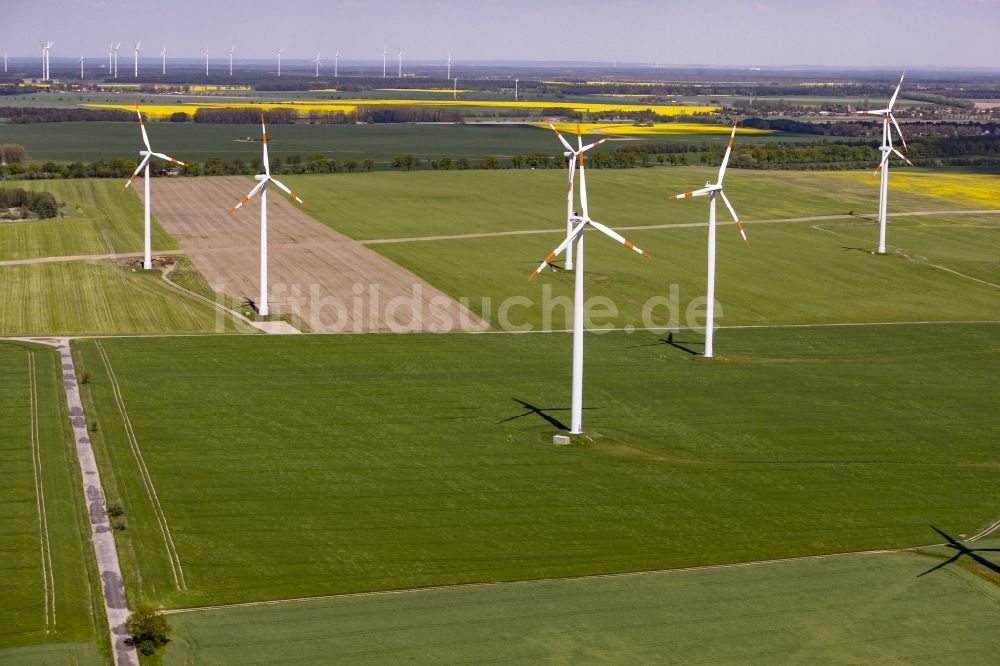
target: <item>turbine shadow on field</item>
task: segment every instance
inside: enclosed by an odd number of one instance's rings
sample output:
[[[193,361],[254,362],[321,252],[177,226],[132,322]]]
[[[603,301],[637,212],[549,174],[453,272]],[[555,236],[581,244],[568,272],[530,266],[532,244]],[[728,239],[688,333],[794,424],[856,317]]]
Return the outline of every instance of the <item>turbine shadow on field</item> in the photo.
[[[511,399],[518,403],[527,410],[523,413],[497,422],[499,424],[522,418],[533,414],[537,415],[556,428],[561,430],[568,431],[570,427],[565,424],[547,412],[560,411],[569,411],[571,408],[546,408],[538,407],[532,404],[514,397]],[[583,409],[592,409],[585,406]]]
[[[957,551],[951,558],[917,575],[920,577],[946,566],[958,560],[964,555],[993,572],[1000,574],[1000,565],[994,563],[977,554],[980,552],[1000,552],[1000,548],[982,548],[980,549],[970,548],[959,542],[943,531],[931,525],[932,529],[947,540],[948,542],[945,546]]]
[[[703,345],[704,343],[681,341],[674,341],[673,332],[668,332],[664,338],[658,339],[657,342],[640,345],[629,346],[630,349],[664,345],[670,346],[685,352],[691,355],[698,355],[703,353],[684,345]]]

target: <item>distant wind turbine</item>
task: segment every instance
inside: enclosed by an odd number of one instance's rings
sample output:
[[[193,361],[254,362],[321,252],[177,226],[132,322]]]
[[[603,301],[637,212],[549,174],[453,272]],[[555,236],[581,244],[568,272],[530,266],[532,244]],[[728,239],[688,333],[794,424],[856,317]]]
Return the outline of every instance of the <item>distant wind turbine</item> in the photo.
[[[317,53],[317,54],[316,58],[312,61],[314,63],[315,67],[315,77],[318,78],[319,76],[319,67],[321,63],[320,57],[321,53]]]
[[[145,128],[141,112],[138,107],[136,109],[145,150],[140,150],[139,154],[142,158],[136,169],[127,181],[124,189],[128,188],[140,172],[144,172],[144,255],[143,268],[148,270],[152,267],[151,262],[150,185],[150,176],[149,161],[153,156],[177,165],[187,166],[182,162],[164,154],[152,151]]]
[[[281,60],[282,54],[286,47],[282,47],[277,50],[278,69],[277,74],[279,78],[281,75]]]
[[[585,177],[584,171],[585,167],[582,158],[584,153],[608,140],[607,138],[603,138],[591,144],[584,145],[578,128],[578,147],[574,148],[562,135],[550,121],[549,125],[565,148],[564,156],[568,158],[568,177],[566,223],[567,237],[572,233],[573,222],[576,217],[574,210],[574,182],[578,159],[580,159],[581,184]],[[569,271],[574,269],[572,244],[566,247],[566,257],[565,268]]]
[[[165,45],[163,45],[163,47],[161,51],[161,74],[165,76],[165,58],[166,52]]]
[[[397,79],[402,77],[402,55],[401,46],[398,50],[397,59],[398,57],[398,68]]]
[[[8,69],[8,54],[6,48],[4,51],[3,61],[4,63],[4,73],[7,73]]]
[[[229,52],[229,76],[232,77],[233,73],[233,57],[235,48],[235,44],[233,44]]]
[[[386,78],[387,72],[387,48],[384,46],[382,55],[383,59],[383,78]]]
[[[903,82],[905,76],[904,72],[886,108],[859,112],[860,115],[874,115],[882,117],[882,144],[879,149],[883,155],[876,173],[881,169],[880,194],[878,213],[879,234],[877,254],[885,254],[888,175],[889,165],[888,161],[891,154],[894,154],[912,166],[912,162],[892,145],[892,134],[889,123],[891,121],[897,132],[905,150],[907,149],[905,139],[892,111]]]
[[[118,77],[118,50],[121,45],[120,41],[114,45],[113,49],[114,71],[113,75],[116,80]]]
[[[208,76],[209,72],[209,49],[207,46],[204,52],[205,62],[205,73],[206,77]]]
[[[84,78],[84,56],[80,56],[79,60],[80,64],[80,77],[82,81]]]
[[[264,174],[259,174],[254,177],[258,182],[250,191],[237,205],[230,209],[231,214],[248,202],[255,194],[260,193],[261,197],[260,232],[260,295],[258,305],[258,314],[267,316],[269,311],[268,304],[267,244],[267,183],[271,183],[288,194],[299,203],[304,205],[304,202],[282,183],[271,176],[268,153],[266,129],[263,114],[261,114],[263,157]]]
[[[337,49],[335,53],[335,70],[334,74],[335,78],[339,78],[339,49]]]
[[[749,247],[749,243],[743,226],[728,199],[724,193],[722,184],[734,142],[736,129],[735,122],[730,139],[721,165],[719,170],[717,183],[713,184],[709,182],[701,189],[677,195],[671,198],[676,200],[691,197],[709,195],[709,205],[708,246],[707,271],[705,338],[704,357],[713,357],[715,271],[716,249],[716,193],[720,196],[731,214],[742,237],[745,244]]]
[[[138,78],[138,62],[140,53],[140,49],[139,49],[142,40],[134,42],[134,78]]]
[[[450,52],[448,53],[447,66],[447,78],[450,79],[452,78],[451,74],[452,64],[452,57]]]

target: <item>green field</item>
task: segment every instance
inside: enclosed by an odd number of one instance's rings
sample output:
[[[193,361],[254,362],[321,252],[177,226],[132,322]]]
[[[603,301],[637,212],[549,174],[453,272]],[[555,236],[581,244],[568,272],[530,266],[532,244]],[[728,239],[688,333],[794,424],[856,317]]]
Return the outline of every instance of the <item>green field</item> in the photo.
[[[318,153],[333,159],[375,160],[383,170],[395,155],[411,154],[426,162],[443,157],[480,159],[493,155],[505,160],[511,156],[538,153],[553,156],[561,153],[561,147],[548,130],[513,123],[509,125],[477,124],[462,125],[408,124],[337,125],[274,125],[269,134],[271,156],[286,157],[293,154],[306,158]],[[26,146],[29,163],[110,160],[116,158],[136,161],[141,142],[134,122],[61,122],[33,124],[0,124],[0,143],[17,143]],[[260,142],[237,141],[248,136],[259,140],[260,128],[256,125],[222,125],[191,123],[155,122],[148,126],[153,147],[183,161],[202,162],[211,157],[249,161],[260,157]],[[641,137],[640,142],[665,142],[724,143],[728,138],[723,134],[690,134]],[[823,137],[775,134],[746,137],[746,143],[781,141],[819,140]],[[612,150],[616,145],[612,143],[598,150]],[[691,153],[689,159],[698,160],[698,154]]]
[[[17,181],[8,183],[7,186],[52,192],[61,206],[60,217],[46,220],[8,221],[0,222],[0,261],[4,260],[54,256],[71,256],[139,252],[143,251],[143,204],[133,191],[122,192],[125,180],[99,179]],[[176,242],[166,234],[154,218],[151,222],[151,240],[153,251],[177,249]]]
[[[0,335],[62,335],[199,333],[247,331],[246,327],[210,305],[173,289],[160,279],[160,270],[143,271],[105,261],[101,262],[72,261],[68,262],[0,266]]]
[[[854,174],[731,172],[726,188],[746,223],[752,247],[746,249],[732,225],[718,228],[717,298],[722,306],[720,323],[733,324],[1000,319],[996,288],[969,278],[1000,284],[997,215],[899,217],[891,222],[888,235],[892,256],[872,257],[878,227],[866,218],[878,200],[873,184]],[[370,246],[456,298],[467,298],[474,309],[497,325],[502,325],[500,309],[507,297],[530,299],[508,311],[510,324],[568,328],[570,309],[559,307],[547,325],[541,299],[569,298],[573,294],[570,274],[550,271],[533,283],[526,277],[561,239],[563,176],[552,172],[508,171],[499,173],[409,174],[376,174],[370,179],[339,179],[336,188],[319,175],[287,178],[310,204],[310,214],[339,231],[364,239],[554,229],[553,233],[376,244]],[[678,301],[670,306],[679,325],[690,323],[685,312],[694,299],[704,294],[706,228],[631,230],[623,233],[652,255],[652,260],[642,259],[597,234],[587,235],[587,297],[609,299],[617,313],[594,326],[644,325],[643,308],[677,285]],[[706,200],[667,201],[664,194],[685,191],[712,177],[707,169],[591,171],[591,215],[613,227],[704,223],[707,218]],[[903,189],[907,176],[896,174],[901,187],[891,190],[892,211],[950,211],[969,207],[962,199],[926,196]],[[855,218],[754,225],[755,220],[849,213]],[[967,187],[991,192],[996,175],[955,176]],[[663,307],[652,312],[653,323],[663,326],[669,320]],[[996,205],[988,194],[978,205]],[[932,264],[958,271],[961,275],[934,268]],[[393,197],[377,196],[391,190]]]
[[[280,663],[294,653],[296,663],[491,663],[496,661],[530,663],[926,663],[937,661],[989,665],[1000,648],[1000,622],[996,614],[1000,588],[962,571],[919,579],[915,577],[929,565],[926,557],[907,553],[793,561],[752,567],[420,591],[407,594],[344,598],[270,606],[187,613],[169,616],[176,635],[164,658],[166,664]]]
[[[0,589],[0,663],[26,663],[38,657],[38,663],[57,663],[57,655],[73,655],[92,663],[96,661],[98,624],[104,622],[99,589],[95,581],[93,558],[79,476],[61,384],[58,354],[53,350],[23,343],[0,342],[0,403],[5,423],[0,430],[0,505],[4,506],[0,518],[0,568],[4,572]]]
[[[928,543],[927,523],[963,533],[996,519],[995,445],[981,434],[996,429],[997,325],[727,330],[725,358],[710,363],[688,353],[700,340],[682,333],[667,345],[656,334],[589,334],[585,428],[599,434],[592,443],[562,448],[550,444],[556,421],[567,420],[570,338],[566,335],[466,335],[237,337],[105,340],[100,342],[116,378],[158,502],[143,488],[109,384],[108,367],[95,342],[78,342],[78,371],[90,373],[87,410],[101,426],[96,437],[111,497],[121,496],[131,525],[119,544],[132,601],[147,598],[171,607],[468,582],[525,579],[675,567]],[[169,526],[186,590],[176,583],[156,512]],[[187,382],[184,393],[161,390],[180,376]]]

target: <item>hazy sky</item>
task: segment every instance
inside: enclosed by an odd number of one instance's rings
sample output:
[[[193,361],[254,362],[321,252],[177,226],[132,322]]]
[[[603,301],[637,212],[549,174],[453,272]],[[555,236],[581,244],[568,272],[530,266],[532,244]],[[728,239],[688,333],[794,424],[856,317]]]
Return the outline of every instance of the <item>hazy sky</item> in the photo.
[[[342,60],[379,59],[383,45],[393,54],[400,45],[406,60],[444,60],[450,50],[455,60],[595,60],[668,64],[751,65],[822,65],[891,67],[940,66],[1000,67],[1000,0],[797,0],[710,0],[565,0],[558,2],[539,0],[155,0],[61,0],[35,3],[22,0],[0,0],[0,46],[13,55],[34,55],[42,38],[54,39],[53,57],[105,56],[108,42],[142,40],[144,53],[152,58],[165,43],[170,57],[199,57],[208,44],[212,57],[222,58],[235,41],[237,58],[270,58],[278,46],[288,46],[284,58],[312,58],[320,50],[326,61],[339,48]]]

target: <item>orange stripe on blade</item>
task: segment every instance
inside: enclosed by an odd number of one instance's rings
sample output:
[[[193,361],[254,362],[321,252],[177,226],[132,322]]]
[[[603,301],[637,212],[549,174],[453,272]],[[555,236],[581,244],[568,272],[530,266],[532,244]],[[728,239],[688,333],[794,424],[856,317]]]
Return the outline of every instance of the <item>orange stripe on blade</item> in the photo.
[[[624,244],[627,249],[634,249],[634,245],[631,241],[627,240],[625,240]]]
[[[556,256],[554,252],[549,254],[546,258],[544,262],[546,264],[551,264],[553,260],[554,262],[555,256]]]

